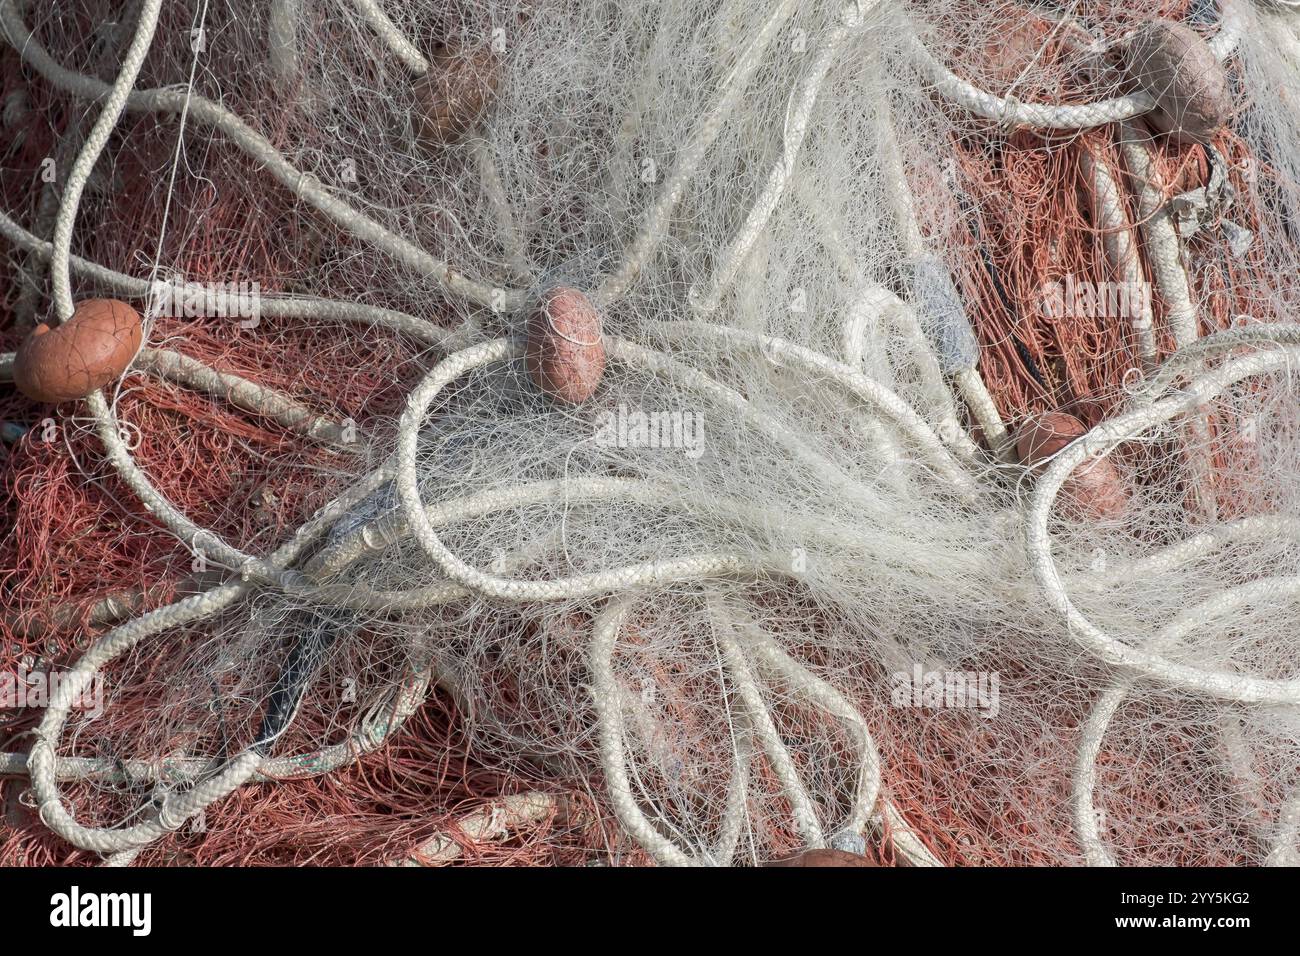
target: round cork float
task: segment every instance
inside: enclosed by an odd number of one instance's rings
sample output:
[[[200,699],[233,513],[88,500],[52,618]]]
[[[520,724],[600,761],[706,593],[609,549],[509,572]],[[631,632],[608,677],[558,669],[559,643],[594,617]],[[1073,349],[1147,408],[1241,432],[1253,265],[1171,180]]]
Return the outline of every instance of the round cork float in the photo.
[[[1060,499],[1068,516],[1100,520],[1115,520],[1123,514],[1129,499],[1127,486],[1114,464],[1106,457],[1086,459],[1066,479],[1061,488]],[[1032,467],[1043,463],[1089,431],[1078,418],[1063,412],[1049,412],[1026,423],[1017,434],[1016,447],[1021,462]]]
[[[55,403],[82,398],[120,378],[139,349],[142,339],[142,318],[132,306],[115,299],[90,299],[79,303],[69,320],[53,328],[43,323],[35,327],[16,352],[13,372],[15,385],[24,394],[37,401]]]
[[[1155,98],[1157,107],[1146,117],[1154,127],[1177,143],[1209,144],[1215,134],[1227,124],[1232,112],[1233,103],[1227,74],[1206,42],[1191,28],[1184,24],[1167,21],[1152,21],[1141,28],[1129,41],[1124,50],[1125,66],[1139,88]]]
[[[540,389],[555,400],[574,405],[584,403],[594,394],[602,379],[606,364],[606,353],[602,336],[600,315],[585,294],[569,287],[556,287],[544,293],[538,306],[530,316],[527,327],[526,365],[531,378]]]
[[[413,83],[416,100],[414,120],[418,137],[427,145],[444,146],[458,141],[478,124],[495,97],[500,77],[500,60],[488,47],[464,48],[444,43],[430,59],[428,71]]]

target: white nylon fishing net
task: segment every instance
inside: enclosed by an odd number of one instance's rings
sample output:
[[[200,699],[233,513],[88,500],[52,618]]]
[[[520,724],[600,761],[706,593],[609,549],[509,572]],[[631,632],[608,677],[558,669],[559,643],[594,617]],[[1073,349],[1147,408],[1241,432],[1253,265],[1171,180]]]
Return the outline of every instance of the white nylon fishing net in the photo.
[[[164,193],[180,178],[239,175],[253,193],[295,196],[292,294],[264,297],[262,336],[284,315],[319,320],[325,340],[392,330],[401,346],[369,371],[403,382],[402,401],[354,423],[298,530],[278,538],[223,535],[155,492],[120,437],[112,388],[89,399],[89,411],[131,496],[204,564],[206,590],[111,629],[71,669],[78,681],[104,680],[106,712],[147,712],[149,719],[115,723],[70,711],[69,682],[8,772],[28,767],[43,823],[74,844],[122,862],[248,783],[328,773],[383,745],[437,685],[456,699],[476,753],[581,787],[618,826],[608,841],[666,864],[762,863],[811,846],[861,851],[867,841],[910,863],[1293,863],[1299,822],[1300,408],[1296,403],[1300,20],[1286,4],[1070,4],[574,0],[554,3],[306,2],[171,5],[89,2],[33,6],[5,0],[3,30],[34,82],[55,87],[99,115],[134,38],[148,54],[97,168],[110,177],[123,130],[154,123],[178,149],[148,180]],[[1094,359],[1134,370],[1101,395],[1101,422],[1032,469],[1017,454],[1014,432],[1028,418],[985,381],[1004,336],[986,326],[963,235],[1002,213],[961,157],[996,157],[1014,134],[1059,150],[1094,136],[1099,204],[1090,223],[1115,282],[1133,275],[1154,285],[1154,325],[1110,319],[1120,349]],[[1228,72],[1232,133],[1254,159],[1253,173],[1216,151],[1233,184],[1171,207],[1163,133],[1149,120],[1168,100],[1136,86],[1122,49],[1149,20],[1187,22]],[[524,361],[529,318],[552,288],[579,289],[599,313],[607,366],[594,397],[567,405],[540,392]],[[494,79],[472,129],[436,144],[421,126],[421,79],[439,70]],[[73,259],[77,288],[143,301],[153,280],[185,281],[181,266],[154,258],[161,240],[97,265]],[[110,66],[72,23],[118,23]],[[4,235],[39,258],[51,249],[11,210]],[[1211,319],[1208,288],[1226,274],[1233,304],[1226,329]],[[284,457],[271,474],[286,487],[319,465]],[[202,229],[202,208],[172,208],[166,229]],[[90,195],[68,214],[92,223],[112,200]],[[330,417],[304,382],[294,400]],[[146,349],[187,349],[146,336]],[[256,503],[218,503],[231,516]]]

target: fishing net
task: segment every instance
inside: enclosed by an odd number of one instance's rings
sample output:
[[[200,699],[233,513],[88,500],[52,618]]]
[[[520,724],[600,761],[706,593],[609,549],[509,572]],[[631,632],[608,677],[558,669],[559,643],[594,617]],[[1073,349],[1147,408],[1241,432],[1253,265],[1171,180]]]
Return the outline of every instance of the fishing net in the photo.
[[[762,863],[823,846],[908,865],[1293,863],[1299,826],[1300,404],[1296,403],[1300,21],[1289,3],[749,2],[220,2],[0,2],[6,349],[18,349],[35,323],[74,323],[74,302],[111,297],[137,306],[145,332],[126,374],[82,400],[43,405],[4,388],[3,675],[1,863]]]

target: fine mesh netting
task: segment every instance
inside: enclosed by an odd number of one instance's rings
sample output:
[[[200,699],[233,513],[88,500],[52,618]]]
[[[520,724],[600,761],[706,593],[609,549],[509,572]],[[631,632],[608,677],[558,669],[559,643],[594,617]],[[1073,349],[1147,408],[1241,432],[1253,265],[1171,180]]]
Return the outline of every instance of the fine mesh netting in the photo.
[[[761,864],[823,846],[908,864],[1292,864],[1300,847],[1300,412],[1295,375],[1300,159],[1300,13],[1283,1],[1101,3],[490,0],[58,1],[1,0],[0,76],[6,351],[95,296],[131,302],[145,323],[128,372],[83,400],[41,404],[0,386],[5,445],[0,669],[15,705],[0,709],[0,862],[363,863],[431,862]]]

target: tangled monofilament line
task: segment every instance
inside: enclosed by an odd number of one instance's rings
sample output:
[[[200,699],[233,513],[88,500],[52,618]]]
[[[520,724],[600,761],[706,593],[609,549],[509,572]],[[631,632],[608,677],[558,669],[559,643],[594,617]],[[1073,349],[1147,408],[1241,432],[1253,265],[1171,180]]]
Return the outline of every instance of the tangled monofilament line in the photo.
[[[65,183],[49,243],[0,212],[0,235],[50,265],[56,318],[73,315],[72,273],[128,298],[151,298],[165,280],[135,278],[70,253],[82,191],[123,112],[176,113],[219,136],[349,236],[431,283],[471,316],[450,333],[404,311],[328,297],[263,296],[260,314],[395,330],[442,354],[410,391],[393,435],[374,434],[375,459],[273,550],[251,552],[192,520],[139,467],[109,396],[96,390],[86,403],[116,474],[154,520],[233,578],[114,627],[81,656],[57,686],[27,754],[0,754],[0,774],[28,772],[44,824],[70,843],[120,864],[244,785],[330,773],[385,744],[461,661],[470,670],[483,652],[454,646],[484,621],[525,632],[564,620],[585,627],[576,655],[554,638],[535,679],[543,727],[585,692],[592,726],[554,749],[575,762],[591,761],[622,831],[659,864],[723,864],[778,855],[786,844],[856,848],[873,832],[914,866],[941,863],[928,836],[898,803],[864,688],[866,661],[952,659],[996,653],[995,630],[1038,638],[1058,677],[1090,686],[1072,779],[1073,834],[1089,864],[1115,861],[1098,813],[1099,755],[1126,698],[1143,690],[1278,717],[1280,809],[1259,855],[1270,864],[1291,861],[1300,827],[1300,793],[1285,733],[1300,699],[1295,670],[1236,613],[1300,601],[1300,576],[1194,578],[1205,562],[1233,559],[1250,542],[1300,543],[1300,525],[1288,512],[1220,517],[1211,455],[1224,441],[1216,405],[1256,402],[1254,432],[1295,453],[1285,391],[1300,350],[1300,325],[1268,320],[1201,336],[1185,242],[1169,218],[1151,139],[1134,121],[1162,107],[1158,95],[1140,89],[1081,103],[1037,103],[984,90],[944,65],[913,18],[897,4],[859,0],[816,12],[812,50],[780,48],[799,5],[722,3],[717,28],[740,34],[727,69],[709,86],[668,171],[634,210],[618,251],[579,248],[567,267],[536,263],[524,159],[505,163],[502,150],[533,153],[506,129],[460,145],[490,211],[501,270],[434,253],[298,167],[247,121],[190,88],[135,89],[158,24],[161,0],[146,0],[113,84],[62,67],[25,25],[20,0],[2,0],[0,30],[25,63],[53,87],[101,107]],[[1144,374],[1115,415],[1055,452],[1040,472],[1017,465],[1013,438],[979,369],[979,338],[942,252],[938,205],[909,177],[890,89],[837,130],[835,106],[855,102],[840,73],[857,40],[888,36],[925,85],[927,110],[996,128],[1064,135],[1114,125],[1130,177],[1121,183],[1099,157],[1085,165],[1110,266],[1133,279],[1147,262],[1173,345],[1162,357],[1150,314],[1134,317],[1131,331]],[[269,755],[284,726],[229,755],[122,759],[61,754],[75,702],[104,671],[167,632],[227,617],[266,592],[285,605],[411,621],[405,671],[345,736],[304,754]],[[699,472],[675,472],[640,455],[601,458],[583,408],[544,408],[517,381],[529,347],[518,321],[558,279],[582,285],[604,317],[605,388],[628,403],[668,396],[723,423]],[[1061,519],[1062,490],[1106,457],[1117,460],[1131,447],[1174,448],[1152,472],[1150,512],[1172,527],[1135,533],[1124,545],[1114,525],[1092,530]],[[144,348],[136,368],[230,400],[323,443],[341,442],[342,426],[287,395],[169,350]],[[857,163],[837,132],[869,154],[889,235],[880,272],[837,226],[846,197],[825,198],[810,162]],[[812,268],[847,273],[825,326],[773,319],[772,292],[806,263],[796,262],[807,209],[827,255]],[[83,824],[60,786],[67,781],[167,782],[168,798],[127,826]],[[664,700],[630,689],[630,674],[662,649],[672,691],[704,703],[678,729],[699,739],[675,746]],[[436,69],[394,16],[372,0],[353,0],[354,13],[413,77]],[[1253,10],[1224,0],[1210,50],[1221,64],[1237,52]],[[513,522],[529,525],[531,541],[483,570],[487,540]],[[1200,526],[1181,539],[1167,506],[1187,490]],[[697,781],[681,766],[693,743],[725,758]],[[273,16],[274,44],[292,70],[293,29]],[[1087,568],[1099,545],[1145,553]],[[1229,646],[1213,655],[1191,637],[1213,625]],[[475,440],[489,445],[496,473],[475,474]],[[861,73],[885,84],[884,52]],[[507,410],[487,426],[479,416],[495,400]],[[714,231],[692,247],[695,218]],[[744,134],[765,145],[736,157]],[[572,686],[552,689],[547,666]],[[1132,189],[1138,226],[1123,212]]]

